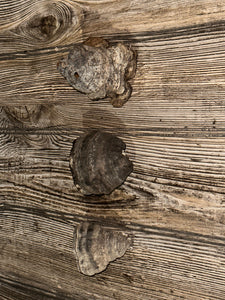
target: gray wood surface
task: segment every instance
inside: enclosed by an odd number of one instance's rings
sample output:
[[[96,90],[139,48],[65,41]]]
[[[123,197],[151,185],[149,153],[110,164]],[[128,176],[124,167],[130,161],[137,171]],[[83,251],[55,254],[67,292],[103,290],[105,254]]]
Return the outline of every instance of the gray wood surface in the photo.
[[[225,203],[225,34],[225,1],[203,0],[152,0],[100,0],[72,1],[2,0],[0,4],[0,227],[0,299],[119,299],[123,300],[130,299],[221,299],[225,299]],[[113,108],[108,100],[92,101],[72,88],[58,72],[56,66],[59,59],[67,54],[73,44],[83,41],[90,36],[100,36],[114,42],[121,41],[132,46],[138,53],[137,74],[132,80],[133,94],[129,101],[120,109]],[[97,197],[83,197],[75,188],[69,168],[69,155],[73,140],[86,130],[94,128],[105,129],[122,138],[127,144],[127,153],[134,164],[134,171],[121,188],[109,196]],[[81,274],[78,270],[73,249],[73,231],[80,221],[98,221],[112,228],[123,228],[133,236],[132,246],[122,258],[111,263],[103,273],[90,277]]]

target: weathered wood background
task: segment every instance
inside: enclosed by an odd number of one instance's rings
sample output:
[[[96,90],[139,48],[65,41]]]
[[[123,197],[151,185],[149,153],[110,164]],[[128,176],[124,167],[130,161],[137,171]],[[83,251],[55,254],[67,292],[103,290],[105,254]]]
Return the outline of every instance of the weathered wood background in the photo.
[[[85,0],[47,0],[0,0],[0,120],[1,124],[0,141],[0,275],[0,299],[122,299],[225,299],[225,92],[225,2],[221,0]],[[95,103],[71,88],[57,71],[56,66],[59,59],[67,54],[73,43],[81,42],[90,36],[100,36],[114,42],[119,41],[130,44],[138,53],[137,75],[132,81],[133,95],[122,109],[114,109],[107,99]],[[81,196],[74,187],[69,168],[69,153],[74,139],[89,128],[103,128],[118,135],[127,143],[127,153],[134,164],[134,170],[120,190],[107,197],[98,198]],[[73,229],[83,220],[90,220],[125,228],[133,237],[133,244],[123,257],[110,264],[106,271],[93,277],[88,277],[78,272],[73,249]]]

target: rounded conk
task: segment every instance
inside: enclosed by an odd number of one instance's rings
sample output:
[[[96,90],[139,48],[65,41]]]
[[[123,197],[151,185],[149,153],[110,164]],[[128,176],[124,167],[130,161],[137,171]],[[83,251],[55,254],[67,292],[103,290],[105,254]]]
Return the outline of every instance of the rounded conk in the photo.
[[[114,107],[122,107],[131,95],[132,90],[131,86],[128,82],[128,80],[134,77],[136,70],[136,52],[122,43],[118,43],[114,45],[111,45],[106,41],[100,38],[91,38],[82,44],[75,45],[66,58],[62,59],[59,63],[58,68],[60,72],[75,89],[86,94],[91,99],[99,99],[109,97],[111,102]]]
[[[88,133],[76,139],[73,144],[70,157],[70,166],[74,179],[74,183],[80,187],[82,192],[87,195],[96,194],[94,195],[108,194],[121,185],[125,181],[127,177],[133,170],[133,164],[124,153],[123,153],[126,147],[125,143],[120,139],[112,134],[96,130]]]

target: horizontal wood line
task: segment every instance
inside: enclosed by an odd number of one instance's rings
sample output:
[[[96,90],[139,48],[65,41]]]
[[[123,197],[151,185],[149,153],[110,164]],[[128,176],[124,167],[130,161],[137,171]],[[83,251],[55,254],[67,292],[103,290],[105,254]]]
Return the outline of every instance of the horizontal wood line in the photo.
[[[63,54],[63,53],[67,53],[74,45],[75,44],[68,44],[64,46],[62,46],[58,45],[57,47],[55,46],[44,48],[38,49],[26,50],[8,53],[0,53],[0,61],[6,61],[18,59],[23,59],[31,57],[36,57],[44,55],[49,55],[56,54],[59,52]]]
[[[160,239],[160,237],[153,239],[145,238],[146,239],[145,241],[143,236],[141,237],[137,237],[136,235],[137,240],[136,243],[138,244],[139,239],[142,240],[142,245],[148,245],[149,248],[151,248],[151,251],[157,252],[158,249],[163,248],[167,250],[165,251],[170,251],[171,255],[173,255],[180,254],[180,258],[181,257],[179,262],[189,254],[190,249],[186,248],[185,250],[184,247],[188,244],[185,240],[182,244],[182,240],[175,240],[168,237],[168,239]],[[216,263],[214,258],[218,256],[216,255],[218,254],[214,247],[210,248],[205,246],[200,243],[198,244],[192,243],[192,254],[196,255],[197,256],[201,255],[203,259],[204,258],[207,258],[207,256],[210,256],[210,260],[209,257],[208,258],[208,262],[212,263]],[[194,268],[198,268],[201,264],[201,262],[199,262],[198,258],[195,258],[195,263]],[[149,245],[149,240],[151,240],[150,244],[152,245]],[[186,264],[190,263],[187,260]],[[217,272],[212,270],[212,272]]]
[[[178,230],[161,227],[143,224],[142,224],[131,223],[126,225],[126,228],[138,232],[154,235],[159,235],[165,237],[169,237],[177,239],[181,239],[185,245],[185,240],[194,242],[193,245],[201,245],[201,244],[222,246],[223,247],[225,242],[225,238],[216,236],[205,235],[193,232],[187,231]]]
[[[225,179],[225,173],[224,168],[220,171],[216,171],[220,167],[224,167],[224,164],[221,163],[216,165],[213,169],[213,167],[210,168],[208,167],[209,163],[204,165],[200,164],[185,162],[181,160],[172,159],[168,158],[167,160],[160,160],[155,161],[154,159],[146,161],[145,159],[139,160],[136,162],[142,166],[141,169],[147,165],[146,170],[153,174],[159,174],[159,178],[162,171],[169,172],[169,178],[173,178],[171,174],[173,171],[179,171],[184,173],[181,175],[177,174],[177,172],[174,174],[174,178],[177,178],[182,177],[185,183],[186,181],[190,182],[196,182],[200,183],[206,182],[209,186],[215,186],[224,187],[224,183],[220,184],[220,185],[215,182],[221,183],[222,180]],[[177,166],[174,166],[174,160],[176,160],[178,164]],[[214,184],[208,182],[214,180]],[[184,175],[188,178],[185,181]],[[167,178],[165,173],[163,178]]]
[[[58,197],[62,197],[62,192],[49,188],[49,186],[41,184],[36,184],[28,185],[30,184],[25,185],[24,183],[20,183],[7,180],[8,184],[9,183],[15,184],[13,185],[17,187],[17,193],[19,193],[18,187],[20,187],[25,190],[31,193],[29,194],[32,195],[32,193],[37,197],[43,196],[43,198],[47,196],[50,197],[58,199]],[[75,202],[74,195],[71,193],[63,193],[64,200],[71,201]],[[24,190],[20,192],[24,195],[25,191]],[[24,174],[22,174],[22,177],[24,177]],[[69,181],[72,181],[72,177],[71,175],[71,180]],[[78,196],[78,201],[76,202],[79,202],[79,198]],[[14,191],[14,188],[11,190]]]
[[[197,182],[183,181],[183,178],[173,178],[162,176],[163,175],[159,176],[161,174],[151,174],[152,178],[147,181],[148,180],[143,178],[143,173],[144,172],[138,174],[142,176],[139,178],[133,178],[136,179],[140,182],[135,182],[133,181],[131,175],[127,180],[125,184],[127,186],[135,190],[149,194],[149,190],[146,187],[144,183],[149,183],[149,182],[153,183],[162,184],[165,186],[171,187],[184,188],[191,191],[195,190],[201,192],[212,192],[215,194],[224,195],[225,193],[225,189],[222,185],[222,187],[214,186],[209,186],[209,184],[205,183]],[[135,173],[140,172],[143,170],[141,169],[137,170],[137,167]],[[141,183],[143,187],[140,187],[140,183],[141,182]]]
[[[173,53],[177,53],[181,50],[185,52],[192,53],[193,53],[193,48],[186,47],[190,44],[193,45],[194,48],[201,52],[205,51],[209,48],[213,48],[217,51],[222,51],[224,50],[222,46],[224,42],[224,34],[220,33],[222,34],[214,35],[213,33],[207,37],[207,40],[204,35],[199,36],[201,37],[196,38],[194,35],[193,38],[189,38],[188,40],[181,37],[180,39],[173,39],[158,41],[153,42],[155,43],[147,43],[141,42],[136,46],[134,46],[138,48],[138,58],[147,56],[146,50],[152,49],[150,50],[157,55],[158,54],[157,49],[161,49],[162,53],[166,53],[167,49],[173,51]]]
[[[2,286],[7,286],[7,289],[12,289],[12,288],[18,292],[16,293],[20,293],[21,292],[24,296],[24,293],[28,294],[25,296],[32,296],[36,298],[37,296],[41,298],[38,299],[46,299],[52,299],[59,300],[63,299],[68,300],[74,300],[74,298],[75,294],[72,298],[62,292],[61,291],[56,293],[42,288],[38,288],[34,286],[28,284],[17,280],[13,280],[8,277],[7,278],[1,275],[0,276],[0,282]]]
[[[0,210],[3,216],[8,214],[12,215],[12,213],[14,214],[30,216],[33,218],[34,215],[45,219],[52,220],[62,223],[64,223],[68,224],[69,221],[79,222],[83,221],[82,215],[81,217],[80,214],[70,213],[53,210],[48,209],[44,208],[43,209],[39,208],[31,207],[20,206],[22,207],[12,205],[7,203],[2,202],[4,203],[0,203]]]
[[[150,42],[156,40],[161,40],[166,41],[164,40],[179,37],[194,36],[209,33],[211,34],[217,32],[225,31],[225,21],[217,21],[215,22],[204,23],[199,25],[175,28],[165,30],[153,31],[138,32],[130,34],[122,33],[118,33],[116,37],[112,36],[114,42],[120,42],[121,40],[126,43],[127,42],[134,45],[142,42]],[[72,44],[54,46],[38,49],[27,50],[14,52],[5,54],[6,53],[0,53],[0,61],[13,60],[20,58],[23,59],[27,57],[34,56],[40,56],[44,54],[50,55],[58,52],[65,53],[69,51],[69,49],[73,47],[74,43],[70,43]]]
[[[225,128],[221,127],[216,127],[210,126],[202,128],[203,127],[186,127],[188,126],[180,127],[147,127],[143,125],[143,119],[141,125],[140,123],[140,127],[132,127],[130,125],[129,129],[118,127],[113,126],[113,132],[117,131],[118,132],[122,132],[124,135],[129,134],[132,132],[142,133],[143,136],[147,136],[153,132],[157,133],[162,132],[172,132],[193,133],[197,132],[214,134],[225,133]],[[74,135],[79,135],[83,132],[90,130],[94,130],[98,129],[100,130],[104,130],[104,126],[102,129],[98,126],[94,127],[81,127],[77,126],[71,127],[64,127],[59,125],[56,127],[47,127],[43,128],[33,127],[32,128],[26,127],[17,127],[11,128],[13,127],[0,128],[0,134],[8,134],[6,135],[15,134],[19,134],[23,135],[27,133],[29,134],[52,135],[59,135],[66,134],[70,133]],[[110,130],[108,127],[105,131]],[[136,136],[138,135],[133,135]]]
[[[184,185],[186,183],[200,185],[199,189],[200,188],[204,186],[210,188],[216,187],[220,188],[224,188],[225,184],[223,179],[225,178],[224,172],[223,172],[217,176],[215,176],[212,172],[211,176],[207,176],[207,174],[211,174],[206,171],[204,172],[206,173],[200,172],[198,174],[198,170],[196,170],[196,175],[192,170],[186,169],[182,169],[178,167],[171,168],[169,169],[165,167],[163,168],[159,166],[154,167],[156,168],[146,168],[146,163],[143,162],[143,163],[139,165],[135,165],[135,172],[130,175],[130,178],[132,178],[134,174],[138,174],[138,172],[141,172],[142,176],[144,174],[147,176],[151,174],[151,176],[155,177],[157,179],[174,180],[178,181],[176,182],[182,181]],[[181,174],[175,171],[178,171],[182,172]],[[138,162],[135,163],[138,164]],[[148,163],[147,166],[148,167]]]
[[[125,205],[125,203],[127,207],[133,207],[132,203],[136,196],[130,195],[130,198],[126,199],[121,198],[117,199],[109,199],[92,195],[93,196],[84,196],[73,191],[69,191],[63,192],[60,190],[54,190],[54,187],[44,186],[42,184],[43,189],[38,189],[34,187],[33,189],[25,187],[16,183],[15,185],[13,185],[17,187],[16,198],[22,203],[26,204],[28,200],[32,199],[32,205],[31,209],[35,209],[40,205],[46,206],[45,202],[52,207],[56,207],[61,206],[61,202],[64,201],[65,209],[69,210],[72,209],[76,206],[77,215],[81,215],[81,212],[85,212],[86,207],[88,206],[89,210],[95,212],[96,208],[99,210],[106,210],[110,209],[112,210],[119,209]],[[7,187],[1,186],[1,195],[4,200],[2,203],[3,208],[11,200],[15,198],[15,189],[13,186]],[[70,183],[72,183],[72,175],[71,177]],[[43,200],[47,197],[48,196],[47,200]],[[21,189],[17,188],[20,187]]]
[[[149,268],[148,271],[151,270],[151,278],[152,279],[148,278],[148,283],[144,287],[141,282],[138,287],[132,286],[132,290],[129,289],[130,295],[126,292],[126,296],[119,298],[103,298],[106,299],[135,299],[142,299],[147,300],[152,299],[156,300],[169,299],[177,300],[184,299],[202,299],[200,300],[213,299],[211,298],[204,298],[206,291],[205,289],[204,292],[195,289],[194,291],[187,286],[179,284],[181,280],[176,280],[176,288],[169,289],[168,286],[162,279],[163,275],[159,281],[158,270],[154,272]],[[138,270],[132,266],[129,266],[129,273],[134,275],[141,269],[148,269],[143,265],[139,266],[139,270]],[[128,283],[124,284],[117,279],[117,288],[118,290],[122,288],[122,284],[125,285]],[[179,293],[181,293],[181,296],[171,293],[171,290],[175,291],[179,288]],[[219,294],[218,293],[217,289],[214,289],[213,297],[215,293]],[[115,268],[116,267],[117,261],[113,262]],[[167,273],[164,267],[161,271]],[[134,298],[134,295],[138,295],[138,298]],[[216,299],[224,299],[222,298],[213,298]],[[199,298],[192,298],[196,296]],[[156,277],[154,280],[152,277]],[[172,296],[174,298],[171,298],[171,294]],[[209,295],[207,292],[207,296]],[[205,287],[209,288],[208,286]],[[115,280],[114,283],[115,286]],[[84,300],[84,298],[81,299]]]
[[[217,285],[218,287],[217,292],[221,291],[225,292],[224,286],[223,281],[224,283],[224,272],[221,272],[218,276],[218,272],[217,270],[213,271],[209,270],[209,265],[208,267],[206,263],[200,263],[194,262],[192,259],[192,266],[190,266],[190,262],[188,261],[188,257],[184,257],[184,259],[178,262],[175,257],[173,257],[175,262],[170,262],[168,265],[168,261],[167,259],[163,260],[163,257],[160,257],[160,262],[161,264],[165,264],[165,266],[158,265],[158,269],[162,271],[167,270],[172,271],[174,276],[176,276],[184,272],[188,267],[190,271],[197,273],[202,277],[200,280],[195,280],[201,282],[201,284],[205,283],[211,283],[212,279],[217,281]],[[214,261],[214,264],[210,264],[210,267],[216,269],[217,265]],[[142,257],[143,260],[148,260],[150,256],[145,256],[147,257]],[[168,251],[167,255],[168,255],[174,254],[169,252],[171,251]],[[203,259],[200,255],[199,260]],[[151,270],[151,273],[154,274],[155,272]],[[218,259],[218,254],[217,256],[215,255]],[[176,255],[179,256],[179,253]],[[214,298],[209,298],[212,299],[216,299]],[[210,256],[210,254],[207,255]],[[186,259],[187,261],[184,260]],[[167,269],[166,267],[167,264]],[[198,298],[201,299],[203,298]]]
[[[154,137],[171,138],[175,138],[188,139],[193,140],[193,138],[200,138],[201,140],[205,139],[206,140],[212,138],[224,138],[225,136],[225,132],[221,131],[199,131],[180,131],[172,128],[170,133],[169,130],[161,130],[161,132],[154,132],[156,131],[152,130],[151,129],[149,133],[143,133],[141,130],[135,134],[135,133],[130,134],[133,131],[138,131],[137,129],[131,130],[129,136],[134,137]],[[123,130],[121,129],[117,131],[117,135],[118,133],[119,135],[121,130],[121,135],[126,136]],[[39,132],[40,135],[48,135],[51,133],[41,133]],[[73,133],[69,133],[72,134],[71,139],[73,138],[75,139],[76,138]],[[47,146],[41,150],[48,150]],[[24,132],[20,134],[24,136]],[[32,134],[38,134],[38,132],[36,132]],[[60,136],[60,133],[56,134]],[[53,150],[50,147],[49,150]],[[197,142],[199,141],[198,139]]]
[[[157,40],[161,40],[165,41],[166,38],[170,39],[182,36],[184,37],[188,36],[189,38],[191,35],[196,36],[196,35],[209,33],[211,34],[216,32],[220,32],[225,30],[225,24],[224,20],[218,20],[214,22],[208,22],[196,25],[187,26],[181,27],[177,27],[155,31],[151,31],[133,32],[130,35],[122,32],[117,34],[114,39],[115,41],[128,40],[132,42],[130,43],[138,43],[140,39],[143,42]]]

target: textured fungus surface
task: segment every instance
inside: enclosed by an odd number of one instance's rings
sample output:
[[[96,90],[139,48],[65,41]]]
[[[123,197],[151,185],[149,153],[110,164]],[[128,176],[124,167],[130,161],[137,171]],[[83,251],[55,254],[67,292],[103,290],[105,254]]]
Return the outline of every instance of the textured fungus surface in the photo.
[[[130,245],[131,240],[126,233],[117,230],[107,229],[103,227],[98,224],[90,222],[84,222],[78,225],[74,233],[75,251],[78,263],[78,266],[81,273],[91,276],[100,272],[106,269],[107,265],[112,261],[123,256]]]
[[[84,194],[93,194],[97,195],[102,194],[109,194],[126,180],[127,176],[132,172],[133,168],[132,162],[123,153],[126,147],[125,143],[120,139],[109,133],[95,130],[84,135],[75,140],[71,151],[70,160],[70,166],[73,176],[75,184],[79,186]]]
[[[111,102],[114,107],[121,107],[128,100],[131,95],[132,90],[130,85],[127,81],[134,77],[136,69],[136,53],[128,47],[121,43],[113,45],[109,45],[108,42],[100,38],[91,38],[84,43],[76,45],[74,47],[67,57],[61,60],[58,65],[58,68],[60,72],[75,89],[83,93],[87,94],[90,99],[99,99],[109,97]]]

